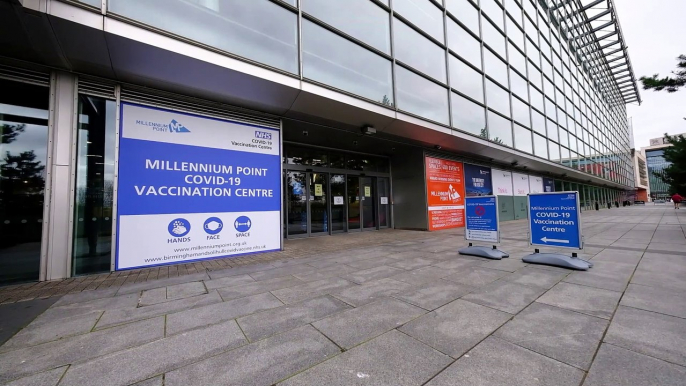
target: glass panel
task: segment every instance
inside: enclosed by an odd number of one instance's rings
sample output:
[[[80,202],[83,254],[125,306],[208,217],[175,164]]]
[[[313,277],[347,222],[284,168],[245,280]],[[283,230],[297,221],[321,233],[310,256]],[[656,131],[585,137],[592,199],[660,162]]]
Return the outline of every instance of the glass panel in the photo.
[[[361,200],[359,186],[359,177],[355,176],[347,176],[347,191],[348,213],[348,230],[360,230],[360,206]]]
[[[511,66],[516,69],[521,73],[526,74],[526,61],[524,55],[512,45],[513,44],[508,43],[509,49],[509,61]]]
[[[378,178],[379,192],[379,227],[386,227],[390,226],[390,195],[389,182],[388,178]]]
[[[506,58],[506,52],[505,39],[501,32],[500,32],[487,20],[482,18],[482,37],[484,42],[491,48],[502,56]]]
[[[451,84],[453,88],[466,95],[482,103],[483,103],[484,99],[483,78],[481,74],[451,55],[450,58]]]
[[[448,124],[448,103],[447,90],[440,86],[415,74],[410,71],[399,66],[396,66],[397,97],[399,108],[437,122]]]
[[[393,5],[394,11],[400,14],[410,22],[440,42],[444,44],[443,12],[428,0],[394,0]],[[359,8],[355,10],[359,13]]]
[[[452,103],[453,125],[455,128],[486,138],[486,126],[485,109],[482,107],[452,92]]]
[[[115,146],[116,138],[116,102],[96,97],[79,95],[79,110],[77,142],[76,195],[75,200],[73,254],[73,274],[78,275],[109,271],[111,267],[112,227]]]
[[[544,137],[537,134],[534,134],[534,147],[535,155],[547,159],[548,157],[547,150],[548,152],[547,145],[547,141]]]
[[[444,50],[402,22],[394,18],[394,28],[396,57],[400,60],[416,69],[444,83],[446,82],[446,67]]]
[[[377,196],[376,187],[374,183],[374,178],[370,177],[360,177],[361,188],[360,190],[362,198],[362,214],[363,228],[365,229],[376,228],[377,219],[376,218],[376,206]]]
[[[320,20],[385,53],[390,54],[390,22],[388,12],[368,0],[335,0],[301,0],[302,10],[314,16]]]
[[[289,147],[287,150],[287,164],[318,166],[321,167],[328,167],[328,156],[324,150],[311,148]]]
[[[101,9],[102,5],[102,0],[78,0],[79,2],[93,6],[99,8],[97,9]]]
[[[479,19],[478,12],[474,6],[466,0],[446,0],[446,9],[455,16],[468,28],[478,35],[479,33]]]
[[[511,70],[510,71],[510,75],[511,89],[514,93],[522,98],[522,99],[527,100],[528,98],[527,87],[527,83],[524,78],[523,78],[518,74]]]
[[[516,149],[529,153],[533,153],[532,136],[531,131],[524,128],[516,124],[515,123],[514,128],[515,145]]]
[[[345,175],[338,174],[334,174],[330,176],[331,202],[331,231],[333,232],[346,231],[346,217],[347,213],[346,208],[346,179]]]
[[[325,173],[310,173],[310,219],[311,233],[328,233],[328,175]]]
[[[560,149],[558,144],[554,142],[550,141],[549,144],[549,157],[551,161],[560,163]]]
[[[370,51],[324,29],[304,19],[303,24],[303,75],[308,78],[367,98],[382,103],[392,105],[393,96],[391,62],[384,58],[375,54]]]
[[[512,133],[512,122],[490,111],[488,113],[488,128],[489,140],[501,144],[509,146],[513,146]]]
[[[495,80],[503,86],[509,89],[508,78],[508,72],[507,65],[501,60],[497,57],[487,48],[484,52],[484,65],[485,73]]]
[[[503,15],[503,9],[493,0],[480,0],[480,6],[482,10],[482,13],[484,13],[499,27],[504,30]]]
[[[529,106],[521,101],[517,98],[512,98],[512,102],[513,116],[514,120],[522,124],[527,127],[530,127],[530,110]]]
[[[267,0],[253,0],[249,1],[235,0],[213,1],[187,0],[109,0],[108,5],[110,11],[156,28],[229,52],[293,73],[298,73],[298,39],[297,14]]]
[[[47,159],[49,88],[21,83],[0,80],[0,177],[0,284],[35,280],[39,279],[44,197]]]
[[[481,45],[478,40],[477,40],[465,30],[451,20],[448,20],[448,32],[449,48],[457,54],[480,69],[482,68],[481,51]]]
[[[510,96],[508,92],[489,80],[486,80],[486,87],[487,103],[488,107],[493,109],[509,117],[510,115]]]
[[[524,49],[525,45],[524,38],[524,32],[513,22],[511,18],[506,18],[507,26],[507,35],[513,43],[519,47],[519,48]]]
[[[531,65],[529,67],[529,81],[539,89],[543,89],[542,82],[542,78],[541,73],[535,66]]]
[[[286,184],[287,196],[287,208],[288,212],[287,219],[287,231],[288,235],[294,235],[307,234],[307,192],[306,173],[302,172],[288,172]]]

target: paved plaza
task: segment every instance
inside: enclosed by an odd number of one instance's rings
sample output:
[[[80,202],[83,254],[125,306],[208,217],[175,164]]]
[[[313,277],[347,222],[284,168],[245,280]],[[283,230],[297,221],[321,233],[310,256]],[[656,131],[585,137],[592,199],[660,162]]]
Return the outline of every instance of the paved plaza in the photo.
[[[499,262],[458,255],[457,249],[466,245],[461,229],[431,233],[393,230],[287,241],[286,251],[236,260],[225,259],[202,263],[0,288],[0,374],[0,385],[144,385],[148,386],[227,385],[547,385],[556,386],[579,385],[686,385],[686,209],[650,205],[582,213],[586,246],[579,256],[595,263],[587,273],[522,263],[521,257],[529,253],[526,221],[504,222],[501,248],[512,256]]]

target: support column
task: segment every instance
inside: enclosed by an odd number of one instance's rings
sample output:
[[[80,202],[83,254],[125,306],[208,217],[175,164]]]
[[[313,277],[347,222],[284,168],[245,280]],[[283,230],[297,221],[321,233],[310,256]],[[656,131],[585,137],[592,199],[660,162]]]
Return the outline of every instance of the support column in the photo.
[[[52,73],[51,86],[51,129],[49,147],[49,160],[50,174],[45,199],[49,199],[48,216],[48,223],[44,240],[45,257],[42,262],[41,280],[52,280],[66,278],[71,276],[71,260],[70,256],[71,234],[71,227],[70,218],[72,211],[73,196],[72,191],[72,169],[77,102],[77,89],[76,76],[69,73],[56,71]]]

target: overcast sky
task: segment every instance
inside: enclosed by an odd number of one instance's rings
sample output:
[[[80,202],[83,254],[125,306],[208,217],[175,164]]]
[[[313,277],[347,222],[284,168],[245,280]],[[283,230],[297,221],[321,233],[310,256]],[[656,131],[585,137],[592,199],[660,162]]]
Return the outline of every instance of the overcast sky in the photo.
[[[676,69],[676,57],[681,54],[686,55],[686,0],[614,0],[631,61],[637,79],[643,76],[650,76],[658,72],[662,78]],[[649,146],[649,139],[662,137],[665,132],[672,134],[686,133],[686,92],[684,88],[675,93],[656,92],[640,88],[640,92],[643,102],[639,107],[637,103],[626,105],[629,118],[633,118],[633,126],[636,148]]]

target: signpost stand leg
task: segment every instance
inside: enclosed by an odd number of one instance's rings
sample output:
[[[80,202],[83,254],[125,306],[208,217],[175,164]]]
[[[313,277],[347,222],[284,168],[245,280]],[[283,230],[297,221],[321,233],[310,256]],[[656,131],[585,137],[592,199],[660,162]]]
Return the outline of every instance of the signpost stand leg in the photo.
[[[459,249],[458,252],[461,255],[468,255],[482,257],[489,259],[497,260],[501,260],[503,258],[508,258],[509,254],[505,252],[498,249],[494,246],[491,248],[483,246],[473,246],[471,244],[467,247]]]
[[[555,266],[585,271],[592,267],[592,264],[586,261],[573,256],[569,256],[557,253],[534,253],[521,258],[525,263]]]

